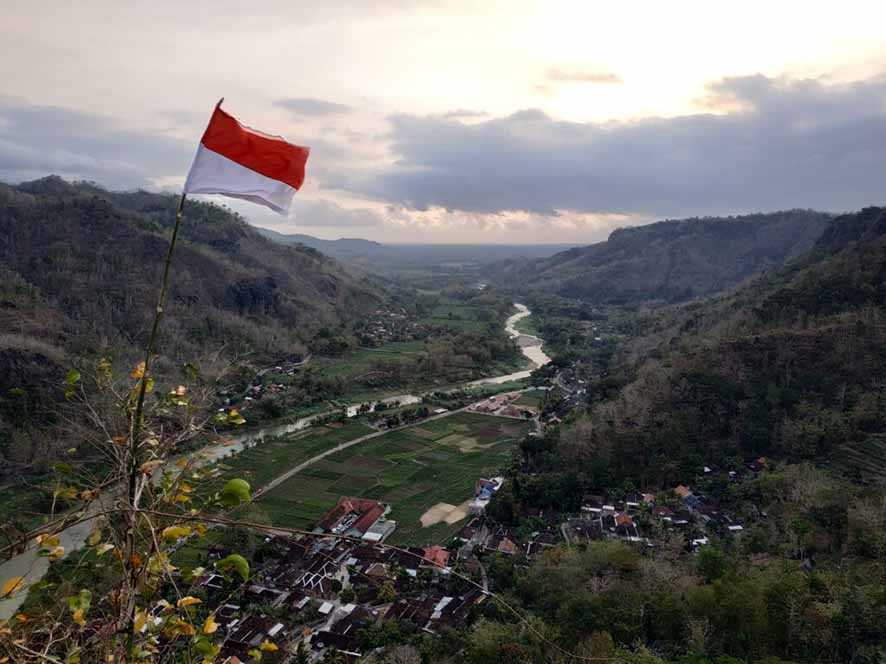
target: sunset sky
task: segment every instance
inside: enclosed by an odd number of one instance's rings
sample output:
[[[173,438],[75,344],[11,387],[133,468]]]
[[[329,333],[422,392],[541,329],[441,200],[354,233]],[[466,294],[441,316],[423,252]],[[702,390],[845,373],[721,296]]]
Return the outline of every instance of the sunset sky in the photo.
[[[402,2],[395,0],[304,3],[296,0],[153,2],[11,0],[0,11],[0,181],[15,182],[51,174],[92,180],[110,188],[180,189],[207,118],[218,97],[244,123],[312,148],[307,180],[288,219],[248,204],[224,201],[259,226],[326,237],[363,237],[389,242],[589,243],[605,238],[611,228],[669,217],[740,213],[798,207],[843,211],[886,201],[886,2],[593,2]]]

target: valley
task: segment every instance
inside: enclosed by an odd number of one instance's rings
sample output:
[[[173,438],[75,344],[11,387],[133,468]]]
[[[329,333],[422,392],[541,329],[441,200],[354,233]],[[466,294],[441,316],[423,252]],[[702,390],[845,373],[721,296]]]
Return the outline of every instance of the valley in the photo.
[[[375,268],[368,259],[328,267],[376,293],[368,306],[322,328],[284,353],[269,347],[205,382],[193,415],[212,416],[199,437],[184,433],[176,453],[146,473],[159,497],[150,514],[167,522],[188,505],[202,504],[200,528],[175,525],[159,562],[172,565],[174,583],[186,581],[208,615],[230,620],[222,646],[225,656],[248,657],[253,639],[303,641],[298,635],[308,629],[314,659],[410,643],[430,649],[457,647],[477,662],[486,640],[532,651],[533,646],[520,624],[492,621],[506,595],[534,620],[558,625],[557,643],[577,644],[582,653],[600,653],[588,631],[624,645],[640,639],[655,647],[657,662],[686,649],[692,620],[720,626],[705,639],[709,650],[752,658],[772,647],[787,654],[864,652],[872,646],[879,603],[872,585],[881,573],[884,403],[877,367],[886,366],[882,320],[883,211],[870,209],[836,220],[804,213],[722,222],[754,226],[756,234],[775,233],[812,219],[808,238],[794,238],[766,260],[740,255],[728,273],[700,277],[698,291],[627,291],[604,275],[638,278],[624,265],[659,260],[643,245],[623,246],[626,236],[663,236],[672,247],[705,247],[705,234],[725,232],[709,221],[690,221],[614,234],[618,248],[592,248],[588,266],[569,259],[582,292],[537,281],[548,269],[527,268],[525,285],[495,261],[417,272],[413,264]],[[87,582],[99,593],[114,579],[97,548],[120,545],[94,544],[118,492],[106,486],[97,499],[74,474],[95,474],[107,466],[74,447],[69,461],[0,491],[10,543],[54,514],[67,513],[81,522],[57,533],[59,554],[32,539],[0,566],[0,578],[20,578],[31,589],[0,600],[1,619],[35,615],[54,606],[57,588]],[[808,606],[800,625],[823,620],[821,593],[807,582],[825,578],[831,611],[843,621],[859,591],[867,604],[861,641],[852,646],[837,622],[826,646],[796,635],[775,646],[781,608],[768,601],[768,586],[787,586]],[[19,288],[13,315],[61,304]],[[174,430],[181,425],[164,412],[193,388],[181,386],[158,401],[160,422]],[[230,556],[241,556],[252,575],[239,581],[220,567]],[[872,581],[832,576],[845,555]],[[86,370],[89,357],[75,358],[64,336],[58,347]],[[654,616],[647,622],[628,621],[642,605]],[[232,486],[245,492],[232,503],[221,498]],[[764,610],[765,622],[734,618]]]

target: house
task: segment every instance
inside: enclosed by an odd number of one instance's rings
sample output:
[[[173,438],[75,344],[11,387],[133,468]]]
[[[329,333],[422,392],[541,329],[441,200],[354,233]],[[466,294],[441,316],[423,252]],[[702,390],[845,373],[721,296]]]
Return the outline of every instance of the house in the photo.
[[[477,482],[475,488],[475,498],[469,503],[469,512],[476,515],[483,514],[493,495],[500,489],[504,482],[504,477],[495,477],[491,479],[480,478]]]
[[[554,532],[548,531],[541,532],[532,533],[532,537],[526,548],[526,556],[531,557],[538,554],[545,549],[550,548],[556,545],[558,540]]]
[[[326,513],[318,522],[317,532],[328,532],[356,537],[363,537],[389,509],[386,505],[374,500],[342,496],[336,506]]]
[[[484,550],[491,552],[496,552],[508,555],[513,555],[517,552],[519,548],[516,542],[516,536],[508,529],[500,527],[489,534],[484,543]]]
[[[602,521],[600,518],[592,519],[581,518],[583,519],[572,519],[566,522],[563,527],[567,538],[570,544],[586,543],[603,539],[603,534]]]
[[[378,618],[376,613],[366,608],[348,604],[339,609],[343,616],[338,620],[327,630],[319,631],[312,639],[312,649],[321,650],[328,648],[333,648],[347,657],[359,658],[362,654],[359,635],[360,631],[374,624]]]
[[[381,517],[363,534],[362,539],[369,542],[380,542],[385,540],[396,528],[398,522]]]
[[[429,622],[432,612],[432,607],[430,607],[424,602],[418,599],[397,599],[388,609],[384,617],[385,620],[395,620],[399,623],[406,622],[410,623],[418,628],[422,628]]]
[[[446,596],[440,598],[434,606],[430,617],[423,630],[434,634],[439,629],[445,627],[456,629],[465,626],[473,607],[485,600],[485,594],[477,588],[472,588],[458,597]]]
[[[450,552],[442,546],[434,545],[424,549],[424,560],[428,562],[433,566],[437,568],[446,568],[449,562]]]
[[[630,515],[626,513],[618,513],[612,516],[612,525],[610,528],[610,532],[614,533],[616,537],[633,541],[637,541],[640,539],[639,532],[636,525]]]
[[[249,616],[241,621],[235,626],[231,627],[231,632],[226,640],[221,654],[222,658],[234,656],[244,659],[248,657],[247,652],[258,647],[263,641],[279,639],[285,635],[285,624],[266,616]]]

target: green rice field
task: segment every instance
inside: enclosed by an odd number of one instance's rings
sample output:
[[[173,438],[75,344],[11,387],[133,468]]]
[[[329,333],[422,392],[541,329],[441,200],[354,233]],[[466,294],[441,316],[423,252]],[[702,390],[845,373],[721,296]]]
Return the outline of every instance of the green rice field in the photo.
[[[384,435],[333,454],[302,472],[263,496],[254,506],[271,524],[299,528],[309,528],[344,495],[377,499],[393,506],[389,517],[397,521],[398,527],[389,540],[393,543],[423,545],[446,542],[464,523],[464,518],[452,523],[441,522],[423,528],[420,519],[428,509],[442,502],[457,506],[473,498],[476,479],[498,474],[509,461],[516,443],[528,430],[528,424],[515,420],[480,414],[463,412]]]

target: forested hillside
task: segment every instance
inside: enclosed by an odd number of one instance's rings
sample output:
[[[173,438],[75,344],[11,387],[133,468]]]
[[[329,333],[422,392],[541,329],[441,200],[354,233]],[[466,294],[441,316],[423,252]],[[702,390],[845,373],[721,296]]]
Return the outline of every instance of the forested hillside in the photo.
[[[641,485],[658,486],[680,482],[686,470],[704,465],[738,463],[761,456],[830,465],[857,481],[886,483],[886,247],[886,209],[871,208],[833,220],[810,252],[779,272],[767,275],[732,295],[706,302],[652,312],[635,323],[641,334],[620,345],[588,387],[587,398],[591,408],[586,429],[569,439],[577,448],[559,458],[593,484],[627,477]]]
[[[807,251],[821,234],[832,215],[808,210],[791,211],[723,218],[704,218],[664,221],[644,226],[619,229],[613,232],[607,241],[558,253],[548,258],[507,261],[499,266],[494,277],[500,282],[529,291],[583,300],[595,304],[673,303],[686,301],[728,289],[756,274],[778,268],[791,259]]]
[[[177,202],[176,196],[143,192],[113,193],[88,184],[70,184],[55,176],[16,186],[0,186],[0,451],[10,444],[3,431],[17,422],[20,436],[59,395],[59,386],[67,369],[81,361],[105,357],[129,367],[143,352],[155,306],[161,271]],[[165,312],[158,370],[167,374],[187,362],[216,369],[235,361],[262,362],[306,354],[319,331],[345,328],[385,299],[376,281],[353,276],[337,262],[308,247],[283,247],[261,236],[240,217],[216,205],[188,202],[173,267],[171,292]]]

